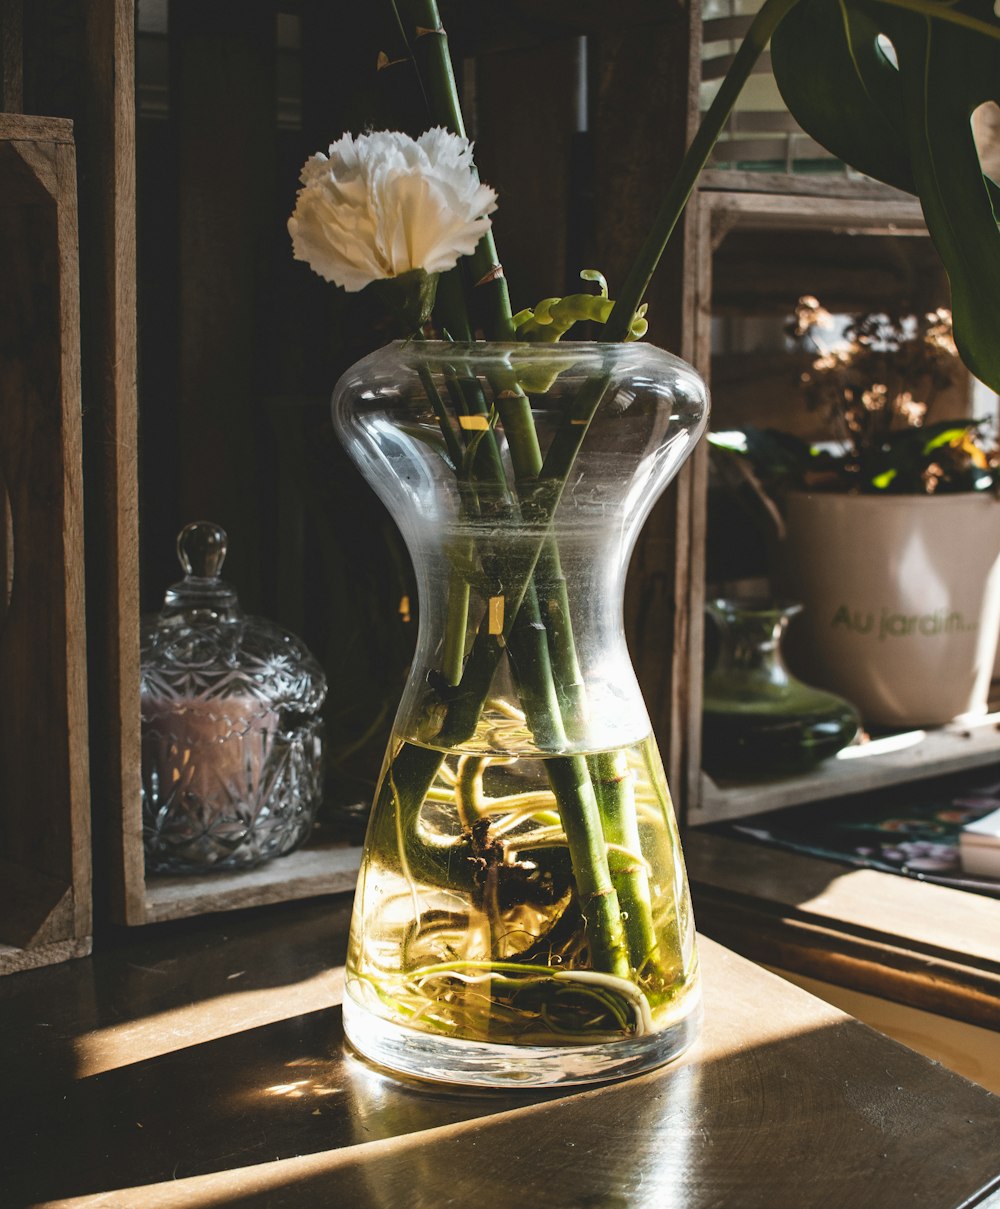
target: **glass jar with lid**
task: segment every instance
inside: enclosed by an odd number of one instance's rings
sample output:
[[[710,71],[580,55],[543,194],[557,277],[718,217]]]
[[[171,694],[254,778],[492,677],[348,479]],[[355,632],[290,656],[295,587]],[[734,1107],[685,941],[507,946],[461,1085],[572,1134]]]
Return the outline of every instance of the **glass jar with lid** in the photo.
[[[227,546],[225,532],[213,523],[195,522],[182,529],[176,546],[185,577],[167,590],[162,611],[144,622],[141,640],[142,766],[142,816],[147,872],[184,873],[250,868],[288,852],[304,841],[311,831],[322,796],[322,726],[319,712],[327,692],[324,673],[299,638],[265,619],[244,613],[232,586],[219,577]]]

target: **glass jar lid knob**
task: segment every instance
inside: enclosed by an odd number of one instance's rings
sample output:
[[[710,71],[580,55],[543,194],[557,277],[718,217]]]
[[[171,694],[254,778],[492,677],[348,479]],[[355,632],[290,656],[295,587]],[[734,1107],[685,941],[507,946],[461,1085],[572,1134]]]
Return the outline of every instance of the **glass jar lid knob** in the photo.
[[[184,579],[168,588],[160,616],[162,620],[173,621],[178,618],[201,623],[219,621],[236,621],[242,617],[235,590],[219,576],[227,551],[228,542],[225,530],[213,522],[197,521],[187,524],[178,534],[176,546],[178,558],[185,573]]]
[[[197,521],[188,524],[180,532],[177,538],[177,555],[186,575],[198,578],[218,578],[227,553],[227,534],[221,527],[211,522]]]

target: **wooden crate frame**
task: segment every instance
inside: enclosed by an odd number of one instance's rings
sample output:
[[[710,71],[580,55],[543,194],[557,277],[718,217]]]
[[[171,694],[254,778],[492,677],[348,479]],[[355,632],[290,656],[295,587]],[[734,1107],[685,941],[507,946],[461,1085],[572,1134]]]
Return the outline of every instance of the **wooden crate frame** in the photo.
[[[119,922],[136,925],[354,890],[362,849],[342,843],[314,842],[305,848],[250,871],[179,876],[146,876],[142,835],[140,765],[138,538],[131,531],[119,546],[128,558],[119,577],[119,617],[109,620],[111,633],[118,636],[109,649],[120,652],[119,733],[121,737],[111,797],[118,814],[112,823],[113,869],[113,917]],[[114,79],[119,92],[110,109],[118,115],[116,153],[120,157],[116,178],[128,181],[129,197],[120,196],[115,212],[120,214],[130,255],[116,284],[131,319],[131,327],[120,334],[129,342],[128,356],[134,369],[136,353],[135,204],[135,137],[133,93],[134,61],[133,0],[100,0],[106,9],[113,9],[120,34],[114,50],[119,66]],[[181,298],[185,353],[181,395],[202,400],[213,397],[220,387],[218,379],[206,390],[206,369],[200,346],[205,340],[195,315],[183,320],[184,303],[207,291],[220,291],[219,277],[231,285],[232,264],[226,272],[194,251],[200,226],[181,248],[185,294]],[[134,378],[123,386],[116,405],[131,440],[132,462],[115,467],[112,479],[138,512],[136,473],[138,446],[134,430],[138,404]],[[186,121],[195,125],[206,120],[197,110],[186,110]],[[209,170],[210,164],[187,164],[193,178]],[[203,204],[195,217],[196,225],[207,223]],[[117,83],[126,54],[129,58],[122,85]],[[228,293],[241,298],[245,291],[237,286]]]
[[[108,656],[116,672],[115,732],[107,737],[115,756],[107,779],[109,803],[119,816],[112,823],[114,917],[121,922],[137,924],[351,889],[355,883],[361,850],[344,845],[315,845],[247,873],[146,879],[143,866],[138,778],[138,684],[136,672],[137,607],[135,603],[133,535],[121,531],[122,507],[104,518],[110,532],[117,523],[119,558],[108,562],[109,583],[115,566],[119,571],[112,612],[102,624],[108,636]],[[657,161],[665,165],[683,148],[693,116],[689,94],[690,69],[696,49],[697,10],[679,11],[660,23],[653,39],[640,5],[631,22],[597,13],[568,13],[552,0],[545,6],[556,23],[583,20],[583,26],[606,42],[598,58],[611,65],[595,134],[605,161],[604,177],[615,185],[605,190],[600,205],[610,219],[596,223],[602,234],[602,262],[607,266],[631,254],[631,244],[617,237],[624,207],[651,214],[659,186],[648,171],[643,184],[614,170],[614,157],[624,154],[649,167],[649,151],[622,146],[622,124],[632,130],[631,109],[634,102],[634,55],[640,54],[661,69],[667,59],[679,69],[660,72],[661,91],[687,115],[670,137],[658,141]],[[126,363],[134,365],[136,336],[126,326],[135,309],[134,254],[134,126],[129,106],[132,74],[129,14],[133,0],[96,0],[105,12],[103,64],[95,68],[95,77],[106,91],[103,112],[118,116],[105,130],[102,141],[118,163],[113,176],[105,176],[105,202],[120,224],[120,234],[107,249],[118,264],[109,268],[109,292],[119,299]],[[652,709],[663,734],[680,726],[684,714],[670,708],[670,682],[687,646],[682,636],[688,615],[663,585],[688,532],[686,508],[691,484],[686,480],[659,511],[639,565],[628,611],[634,627],[642,626],[641,644],[658,642],[666,625],[678,631],[672,664],[650,659],[646,692],[656,699]],[[137,452],[132,430],[136,406],[133,384],[119,374],[115,397],[105,400],[126,442],[117,447]],[[116,466],[105,468],[106,494],[118,493],[131,510],[135,503],[134,471],[122,456]],[[671,334],[660,339],[682,348],[681,321],[668,301],[677,294],[664,276],[660,288]],[[490,78],[507,88],[509,77],[491,63],[479,83],[487,88]],[[189,319],[187,333],[194,340],[204,338]],[[184,381],[189,394],[197,395],[195,381]],[[106,64],[113,57],[116,69],[109,78]],[[122,180],[128,182],[130,198],[119,190]],[[553,96],[565,90],[553,79]],[[651,582],[655,588],[645,594],[641,585]],[[532,47],[526,44],[517,50],[530,55]]]
[[[56,56],[45,46],[29,45],[32,26],[21,0],[2,0],[2,99],[7,108],[22,109],[25,102],[45,112],[69,113],[74,120],[13,116],[0,118],[21,147],[48,137],[56,160],[72,163],[74,121],[82,185],[79,198],[80,277],[87,306],[72,328],[67,318],[65,352],[75,355],[75,371],[64,373],[64,383],[75,388],[76,407],[68,410],[76,458],[80,456],[80,392],[85,402],[84,467],[86,493],[89,671],[93,704],[90,728],[92,802],[87,801],[86,673],[83,662],[83,580],[79,469],[71,494],[74,547],[67,551],[67,615],[74,619],[67,713],[59,728],[59,693],[50,693],[51,750],[25,751],[25,768],[52,756],[61,736],[72,745],[72,784],[67,819],[55,819],[56,802],[49,805],[54,831],[72,839],[73,871],[67,886],[58,878],[27,880],[8,862],[0,868],[0,906],[17,901],[9,925],[26,944],[0,946],[0,972],[90,951],[91,924],[90,807],[92,803],[103,875],[97,889],[103,914],[113,921],[130,925],[347,889],[354,885],[361,850],[338,846],[328,855],[314,848],[247,874],[146,882],[141,829],[138,474],[135,69],[135,0],[49,0],[47,11],[62,39]],[[76,183],[61,178],[58,215],[76,255]],[[50,570],[60,568],[57,542],[51,540],[40,562]],[[0,525],[0,584],[7,577],[6,526]],[[77,287],[76,261],[66,260],[66,300]],[[8,810],[6,786],[0,775],[0,821]],[[46,152],[24,152],[42,173]],[[14,574],[30,560],[16,548]],[[34,926],[48,895],[52,910]],[[33,56],[30,73],[22,71],[25,53]],[[21,626],[22,648],[30,648]]]
[[[353,882],[360,852],[342,847],[306,849],[252,873],[146,880],[142,854],[139,775],[138,604],[134,59],[134,0],[91,0],[86,9],[87,36],[80,52],[85,80],[85,134],[78,147],[87,182],[83,225],[85,284],[97,312],[84,331],[84,389],[92,432],[88,465],[88,562],[91,579],[91,674],[101,685],[103,709],[92,717],[94,780],[106,838],[112,919],[131,924],[347,889]],[[638,670],[670,769],[670,780],[691,822],[711,821],[702,790],[697,723],[700,714],[706,452],[702,448],[652,518],[636,552],[627,618]],[[672,264],[657,279],[654,303],[655,337],[707,370],[707,326],[711,303],[712,242],[731,224],[827,224],[834,218],[853,226],[886,218],[890,207],[903,205],[910,223],[914,204],[863,182],[779,178],[772,184],[758,174],[708,173],[671,248]],[[695,119],[700,29],[696,5],[652,38],[652,26],[598,23],[591,33],[601,40],[602,100],[593,131],[602,189],[596,203],[600,264],[614,274],[629,253],[637,215],[651,214],[658,190],[657,175],[621,134],[632,130],[635,55],[650,54],[661,69],[668,54],[672,68],[656,77],[673,80],[670,104],[687,108],[669,139],[683,145]],[[670,158],[661,139],[657,153]]]
[[[0,261],[5,269],[0,305],[0,513],[0,671],[0,831],[4,856],[0,863],[0,975],[86,955],[92,948],[90,817],[84,592],[79,273],[75,151],[71,121],[0,114]]]
[[[957,724],[896,736],[847,753],[845,758],[826,762],[819,772],[776,781],[719,787],[701,770],[700,731],[704,596],[704,566],[693,558],[688,578],[692,656],[689,662],[687,727],[680,784],[687,825],[696,827],[808,801],[818,801],[976,767],[1000,760],[1000,715],[990,714],[972,725]],[[695,249],[689,286],[696,300],[693,322],[693,362],[708,381],[711,375],[711,325],[715,252],[732,231],[780,229],[927,238],[920,204],[913,198],[872,181],[779,176],[742,172],[712,171],[706,173],[693,204],[696,226]],[[702,552],[706,540],[707,449],[703,444],[695,457],[697,482],[691,512],[691,549]]]

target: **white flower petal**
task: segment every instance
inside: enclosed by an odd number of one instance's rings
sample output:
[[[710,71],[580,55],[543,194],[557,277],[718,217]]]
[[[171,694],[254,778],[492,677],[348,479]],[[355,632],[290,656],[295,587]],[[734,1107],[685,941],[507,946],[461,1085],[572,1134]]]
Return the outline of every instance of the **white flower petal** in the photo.
[[[329,155],[315,154],[303,166],[296,208],[288,224],[295,257],[308,263],[318,274],[354,292],[376,279],[397,276],[419,267],[433,273],[451,269],[461,255],[471,254],[490,225],[489,215],[496,209],[496,192],[478,181],[469,141],[437,127],[414,140],[398,132],[380,132],[354,137],[347,133],[329,147]]]

